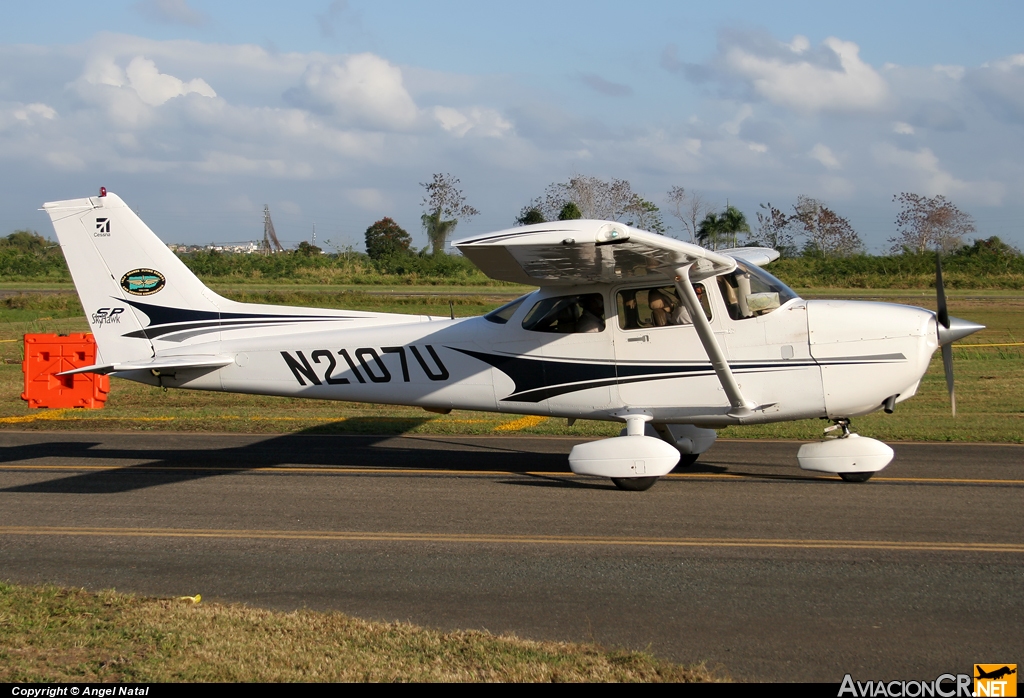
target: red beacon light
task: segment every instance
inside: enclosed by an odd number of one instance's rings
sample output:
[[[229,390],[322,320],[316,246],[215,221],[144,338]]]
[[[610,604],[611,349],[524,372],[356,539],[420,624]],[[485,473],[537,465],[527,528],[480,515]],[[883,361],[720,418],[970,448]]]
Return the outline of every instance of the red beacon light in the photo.
[[[107,195],[107,191],[105,187],[101,185],[100,189],[99,194],[100,197],[104,197]]]

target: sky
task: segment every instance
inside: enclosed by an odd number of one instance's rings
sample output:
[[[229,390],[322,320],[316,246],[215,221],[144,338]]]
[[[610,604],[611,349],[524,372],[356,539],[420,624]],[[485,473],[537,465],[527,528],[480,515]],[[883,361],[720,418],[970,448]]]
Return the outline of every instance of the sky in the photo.
[[[136,0],[87,3],[47,0],[6,5],[0,41],[0,235],[25,227],[53,236],[42,202],[94,195],[101,185],[121,196],[166,242],[206,244],[262,239],[262,207],[269,204],[279,238],[293,245],[312,236],[328,249],[361,248],[365,227],[389,215],[426,246],[421,224],[423,186],[436,173],[451,173],[480,215],[459,223],[454,238],[511,227],[522,207],[552,184],[579,175],[629,180],[634,190],[661,207],[672,236],[687,236],[668,208],[667,193],[674,185],[699,194],[717,209],[734,204],[755,224],[762,203],[790,210],[799,195],[817,198],[850,221],[873,253],[888,249],[902,191],[947,198],[976,219],[979,238],[994,235],[1024,249],[1024,5],[1017,2],[756,2],[723,0],[713,3],[524,0],[514,3],[325,0],[282,3],[188,0]]]

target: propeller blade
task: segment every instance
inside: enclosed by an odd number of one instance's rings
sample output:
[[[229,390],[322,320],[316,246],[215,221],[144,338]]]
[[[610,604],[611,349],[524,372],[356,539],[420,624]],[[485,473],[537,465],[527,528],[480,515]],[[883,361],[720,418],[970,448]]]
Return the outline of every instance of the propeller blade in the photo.
[[[942,356],[946,382],[951,401],[952,415],[954,418],[956,415],[956,407],[954,382],[952,348],[951,344],[942,345]]]
[[[937,318],[939,323],[944,327],[948,329],[950,326],[950,322],[946,300],[942,275],[941,258],[940,253],[936,252],[936,282],[937,304]],[[951,375],[951,371],[947,371],[947,376]]]

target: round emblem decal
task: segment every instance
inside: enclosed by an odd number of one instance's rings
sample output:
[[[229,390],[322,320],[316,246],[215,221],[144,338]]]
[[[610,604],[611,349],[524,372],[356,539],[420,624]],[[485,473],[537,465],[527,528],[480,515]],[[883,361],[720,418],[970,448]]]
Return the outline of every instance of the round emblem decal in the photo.
[[[165,285],[165,279],[164,275],[157,271],[152,269],[141,268],[128,272],[121,278],[120,285],[124,290],[133,295],[145,296],[153,294],[161,290]]]

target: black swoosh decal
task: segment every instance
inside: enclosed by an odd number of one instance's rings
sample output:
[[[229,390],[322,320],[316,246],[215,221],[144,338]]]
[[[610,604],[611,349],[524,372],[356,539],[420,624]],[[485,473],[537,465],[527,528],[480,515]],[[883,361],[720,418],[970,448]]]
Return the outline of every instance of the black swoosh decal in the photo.
[[[271,324],[280,324],[345,320],[355,319],[354,316],[322,315],[303,315],[256,313],[233,313],[170,307],[141,302],[136,300],[115,298],[116,300],[125,302],[145,314],[149,320],[149,324],[144,329],[126,333],[124,337],[153,339],[182,331],[197,330],[191,336],[205,333],[202,328],[209,328],[205,332],[213,332],[223,329],[241,328]]]
[[[505,355],[448,347],[490,365],[506,374],[515,384],[515,390],[501,401],[536,402],[567,393],[606,386],[714,374],[711,363],[671,364],[587,363],[523,357],[519,355]],[[905,360],[902,353],[860,357],[850,357],[821,361],[780,361],[729,364],[733,371],[741,374],[800,369],[826,364],[874,363]]]

